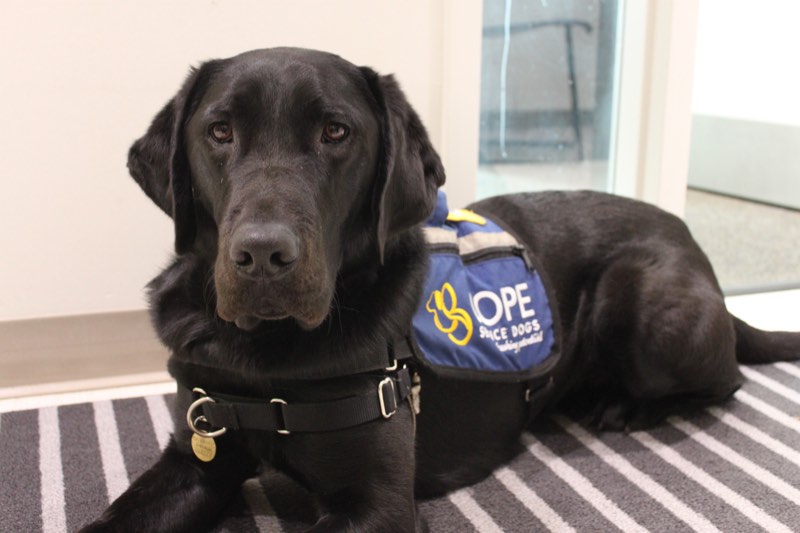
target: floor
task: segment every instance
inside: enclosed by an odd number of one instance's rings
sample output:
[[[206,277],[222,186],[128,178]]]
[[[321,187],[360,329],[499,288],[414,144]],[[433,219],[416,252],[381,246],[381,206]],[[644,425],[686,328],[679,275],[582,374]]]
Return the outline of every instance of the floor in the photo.
[[[696,190],[688,190],[685,219],[695,238],[709,257],[726,294],[734,294],[759,291],[772,288],[800,287],[800,211],[767,205]]]

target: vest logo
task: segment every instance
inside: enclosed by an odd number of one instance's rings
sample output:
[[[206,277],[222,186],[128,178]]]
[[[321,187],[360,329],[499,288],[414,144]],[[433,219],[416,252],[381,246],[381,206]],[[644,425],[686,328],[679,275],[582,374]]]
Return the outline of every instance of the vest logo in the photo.
[[[524,347],[538,344],[544,341],[544,332],[538,318],[536,318],[536,312],[528,283],[524,282],[509,286],[500,287],[498,292],[483,290],[471,297],[471,301],[473,312],[479,323],[479,335],[481,339],[490,339],[500,352],[511,352],[517,355]]]
[[[484,290],[467,296],[472,313],[458,307],[457,293],[449,282],[445,282],[440,289],[432,292],[426,303],[426,309],[433,317],[434,324],[438,330],[446,335],[456,346],[466,346],[473,337],[477,320],[479,338],[492,342],[500,353],[510,352],[517,354],[525,347],[543,342],[545,333],[538,319],[529,290],[528,283],[521,283],[511,286],[500,287],[498,291]]]
[[[439,331],[446,334],[453,343],[459,346],[465,346],[471,339],[473,332],[473,324],[472,319],[468,312],[458,307],[457,297],[455,291],[450,283],[445,282],[440,290],[434,290],[426,303],[426,310],[433,315],[434,323]],[[445,325],[439,317],[440,312],[449,323]],[[463,332],[458,334],[459,328]]]

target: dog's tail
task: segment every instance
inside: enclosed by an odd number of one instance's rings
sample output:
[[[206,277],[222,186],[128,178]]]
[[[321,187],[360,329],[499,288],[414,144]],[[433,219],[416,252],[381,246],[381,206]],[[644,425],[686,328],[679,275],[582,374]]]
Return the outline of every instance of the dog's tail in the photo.
[[[800,359],[800,332],[764,331],[751,326],[742,320],[732,315],[736,336],[736,358],[740,363],[749,364],[759,364],[780,361],[788,361]]]

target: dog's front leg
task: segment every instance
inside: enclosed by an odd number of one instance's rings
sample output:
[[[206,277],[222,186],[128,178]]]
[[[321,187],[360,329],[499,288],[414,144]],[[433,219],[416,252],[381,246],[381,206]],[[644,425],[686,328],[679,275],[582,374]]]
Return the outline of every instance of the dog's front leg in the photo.
[[[346,430],[302,435],[294,434],[286,436],[285,463],[281,467],[309,488],[318,500],[322,511],[320,519],[309,532],[410,533],[425,531],[416,509],[414,497],[414,428],[413,415],[408,404],[404,402],[390,420],[380,420]]]
[[[135,481],[120,497],[116,499],[100,518],[82,529],[80,533],[111,532],[119,533],[134,532],[196,532],[209,530],[218,519],[222,510],[244,481],[256,474],[256,463],[242,445],[226,438],[220,445],[218,454],[213,461],[206,463],[200,461],[184,446],[177,445],[174,437],[156,464]],[[178,432],[177,439],[188,440],[187,432]]]

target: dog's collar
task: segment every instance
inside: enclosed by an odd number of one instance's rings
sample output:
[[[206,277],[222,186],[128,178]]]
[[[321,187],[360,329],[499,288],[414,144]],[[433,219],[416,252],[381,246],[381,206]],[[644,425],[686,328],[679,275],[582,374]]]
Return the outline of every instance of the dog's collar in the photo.
[[[202,437],[216,437],[233,430],[252,430],[273,431],[283,434],[295,432],[322,432],[348,428],[376,420],[390,418],[396,411],[398,407],[412,392],[412,380],[408,368],[404,365],[400,367],[390,368],[381,376],[376,376],[375,389],[368,393],[329,401],[312,403],[288,402],[281,398],[258,398],[234,396],[204,390],[196,387],[191,390],[186,386],[179,384],[178,395],[193,400],[186,413],[187,424],[192,431]]]

